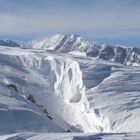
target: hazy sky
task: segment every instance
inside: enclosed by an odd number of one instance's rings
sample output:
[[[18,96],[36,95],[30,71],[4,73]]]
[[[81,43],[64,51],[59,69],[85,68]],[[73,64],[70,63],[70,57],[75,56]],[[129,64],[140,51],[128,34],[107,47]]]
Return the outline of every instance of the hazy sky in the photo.
[[[93,41],[97,41],[101,43],[104,42],[108,44],[120,44],[137,47],[140,47],[140,0],[0,0],[0,38],[10,38],[16,40],[24,41],[41,38],[47,37],[51,35],[59,33],[66,34],[70,34],[72,33],[81,35],[84,38]]]

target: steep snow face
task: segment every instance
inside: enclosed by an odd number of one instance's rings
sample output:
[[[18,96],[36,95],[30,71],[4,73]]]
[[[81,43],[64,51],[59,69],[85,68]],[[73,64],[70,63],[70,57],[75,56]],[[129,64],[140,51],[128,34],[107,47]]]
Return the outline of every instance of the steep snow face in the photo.
[[[20,94],[27,97],[30,93],[33,96],[37,104],[37,105],[45,107],[53,120],[51,124],[52,127],[54,122],[55,126],[51,128],[49,123],[49,128],[46,124],[46,129],[42,127],[42,130],[39,126],[38,129],[35,128],[37,125],[36,123],[33,127],[34,129],[30,129],[30,131],[36,130],[36,132],[53,130],[56,126],[56,125],[64,129],[64,130],[68,130],[74,132],[78,131],[89,132],[100,132],[101,123],[99,119],[94,112],[89,113],[88,107],[89,107],[85,93],[85,88],[83,84],[82,73],[79,66],[78,62],[70,58],[66,58],[59,56],[52,55],[45,52],[44,53],[40,52],[36,53],[37,50],[28,50],[24,50],[20,53],[21,49],[16,56],[17,49],[7,48],[0,48],[3,49],[2,54],[0,54],[1,73],[2,75],[1,81],[6,84],[13,84],[17,86]],[[29,113],[23,110],[25,117],[30,118],[30,114],[33,119],[31,112],[36,110],[29,110]],[[24,128],[17,127],[17,131],[25,131],[28,125],[28,119]],[[62,131],[61,129],[54,129],[54,133],[55,132]],[[41,115],[42,121],[46,121],[43,118],[44,116]],[[14,119],[16,119],[15,116],[10,116]],[[22,118],[18,119],[22,122]],[[0,119],[4,122],[6,120]],[[35,118],[32,120],[36,120],[36,116]],[[13,126],[11,125],[11,131]],[[41,123],[38,124],[40,127]],[[12,113],[16,114],[15,112]]]
[[[45,78],[49,81],[49,86],[53,92],[57,95],[62,97],[65,100],[69,102],[75,103],[80,101],[81,99],[81,95],[84,94],[84,87],[82,79],[82,74],[80,70],[79,66],[77,62],[67,58],[62,60],[59,60],[51,56],[43,57],[44,58],[37,57],[33,55],[34,56],[22,57],[20,59],[25,62],[24,63],[25,66],[28,67],[33,70],[38,72],[39,73]]]
[[[42,94],[39,90],[40,93],[32,93],[39,103],[40,104],[47,107],[48,110],[54,119],[54,122],[59,126],[60,126],[66,130],[68,129],[71,131],[97,132],[101,132],[102,123],[100,122],[100,118],[93,112],[89,113],[89,104],[85,95],[85,88],[83,84],[82,74],[79,65],[76,61],[69,58],[60,57],[59,59],[54,56],[47,56],[41,57],[34,55],[24,57],[20,57],[24,65],[28,71],[34,75],[41,83],[45,87],[46,91],[42,91]]]
[[[72,35],[62,35],[58,34],[56,35],[55,35],[50,38],[44,40],[40,42],[33,42],[31,46],[33,47],[31,48],[43,48],[49,50],[53,50],[65,53],[72,52],[85,53],[86,55],[87,56],[100,58],[102,59],[127,65],[132,65],[136,66],[140,65],[140,49],[136,48],[130,48],[120,45],[115,46],[111,46],[103,44],[99,44],[92,42],[87,41],[78,35],[70,34]]]
[[[33,103],[27,100],[27,96],[33,92],[33,91],[30,90],[30,87],[28,91],[28,86],[31,86],[31,84],[28,84],[28,72],[24,67],[22,62],[19,56],[14,55],[2,54],[0,54],[0,134],[6,134],[20,132],[29,132],[27,131],[34,132],[64,132],[64,130],[56,125],[47,115],[47,114],[44,110],[43,106],[41,104]],[[11,54],[12,54],[12,48],[11,50]],[[5,51],[5,46],[4,49]],[[33,76],[32,74],[31,77]]]

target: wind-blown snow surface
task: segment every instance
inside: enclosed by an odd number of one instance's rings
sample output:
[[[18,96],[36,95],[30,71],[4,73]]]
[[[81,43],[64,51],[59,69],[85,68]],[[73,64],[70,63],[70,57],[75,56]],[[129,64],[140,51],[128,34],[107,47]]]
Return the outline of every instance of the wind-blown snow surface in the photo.
[[[112,134],[107,133],[97,134],[93,135],[93,134],[75,133],[21,133],[23,134],[19,133],[18,134],[14,134],[2,136],[0,136],[0,140],[5,140],[3,139],[12,140],[139,140],[140,136],[140,134],[139,133],[131,134],[133,133],[128,134],[124,133]]]
[[[123,133],[118,135],[109,135],[108,137],[120,138],[128,136],[137,138],[139,136],[138,132],[140,132],[140,67],[125,66],[121,64],[117,64],[90,57],[80,56],[52,51],[48,51],[41,49],[27,49],[6,47],[1,46],[0,49],[0,129],[1,139],[11,137],[11,139],[15,139],[19,137],[27,139],[32,136],[32,139],[49,139],[53,139],[52,135],[45,132],[60,132],[58,133],[71,132],[100,133]],[[73,134],[62,134],[58,135],[54,134],[54,139],[60,139],[61,135],[65,139],[79,139]],[[29,95],[33,96],[34,101],[28,99]],[[106,135],[101,135],[102,138],[108,139]],[[133,134],[125,134],[127,133],[135,133]],[[76,134],[82,137],[81,134]],[[96,134],[95,136],[92,138],[96,138]]]

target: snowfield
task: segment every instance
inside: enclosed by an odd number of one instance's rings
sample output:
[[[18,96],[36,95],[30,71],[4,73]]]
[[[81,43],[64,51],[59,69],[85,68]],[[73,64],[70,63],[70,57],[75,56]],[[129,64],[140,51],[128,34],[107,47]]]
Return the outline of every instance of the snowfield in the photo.
[[[94,134],[77,133],[17,133],[19,134],[14,134],[2,136],[0,136],[0,140],[5,140],[3,139],[12,140],[139,140],[140,136],[140,134],[138,133],[133,134],[121,133],[116,134],[114,133],[108,133],[96,134],[92,135]]]
[[[38,47],[34,46],[33,48],[27,48],[0,46],[0,140],[8,139],[9,140],[20,140],[24,139],[31,140],[41,140],[45,139],[49,140],[58,139],[58,140],[62,139],[74,140],[101,139],[105,140],[109,139],[113,140],[130,139],[140,139],[140,85],[140,67],[128,66],[118,63],[111,62],[97,58],[87,56],[82,52],[76,53],[76,51],[72,51],[67,53],[54,50],[54,39],[58,44],[58,35],[49,41],[49,49],[47,50],[36,44]],[[59,40],[61,40],[63,36],[59,36]]]

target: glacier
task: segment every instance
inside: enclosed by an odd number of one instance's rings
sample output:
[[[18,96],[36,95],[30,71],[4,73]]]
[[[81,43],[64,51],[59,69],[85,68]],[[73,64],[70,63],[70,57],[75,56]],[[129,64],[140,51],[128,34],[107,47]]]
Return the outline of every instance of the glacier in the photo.
[[[107,45],[101,45],[95,48],[100,49],[98,56],[94,57],[87,54],[87,49],[92,49],[91,44],[93,45],[93,43],[83,40],[80,36],[74,35],[68,35],[64,36],[59,34],[40,42],[34,42],[30,45],[20,47],[4,46],[0,45],[0,139],[57,139],[121,139],[125,138],[134,139],[139,139],[140,125],[139,123],[140,119],[140,68],[138,63],[138,59],[133,63],[123,63],[114,61],[115,55],[120,56],[116,58],[125,62],[127,58],[122,58],[122,52],[114,54],[115,53],[109,54],[107,50],[105,53],[109,59],[99,57],[103,49]],[[127,50],[128,48],[120,47],[124,49]],[[81,45],[77,45],[80,41]]]

